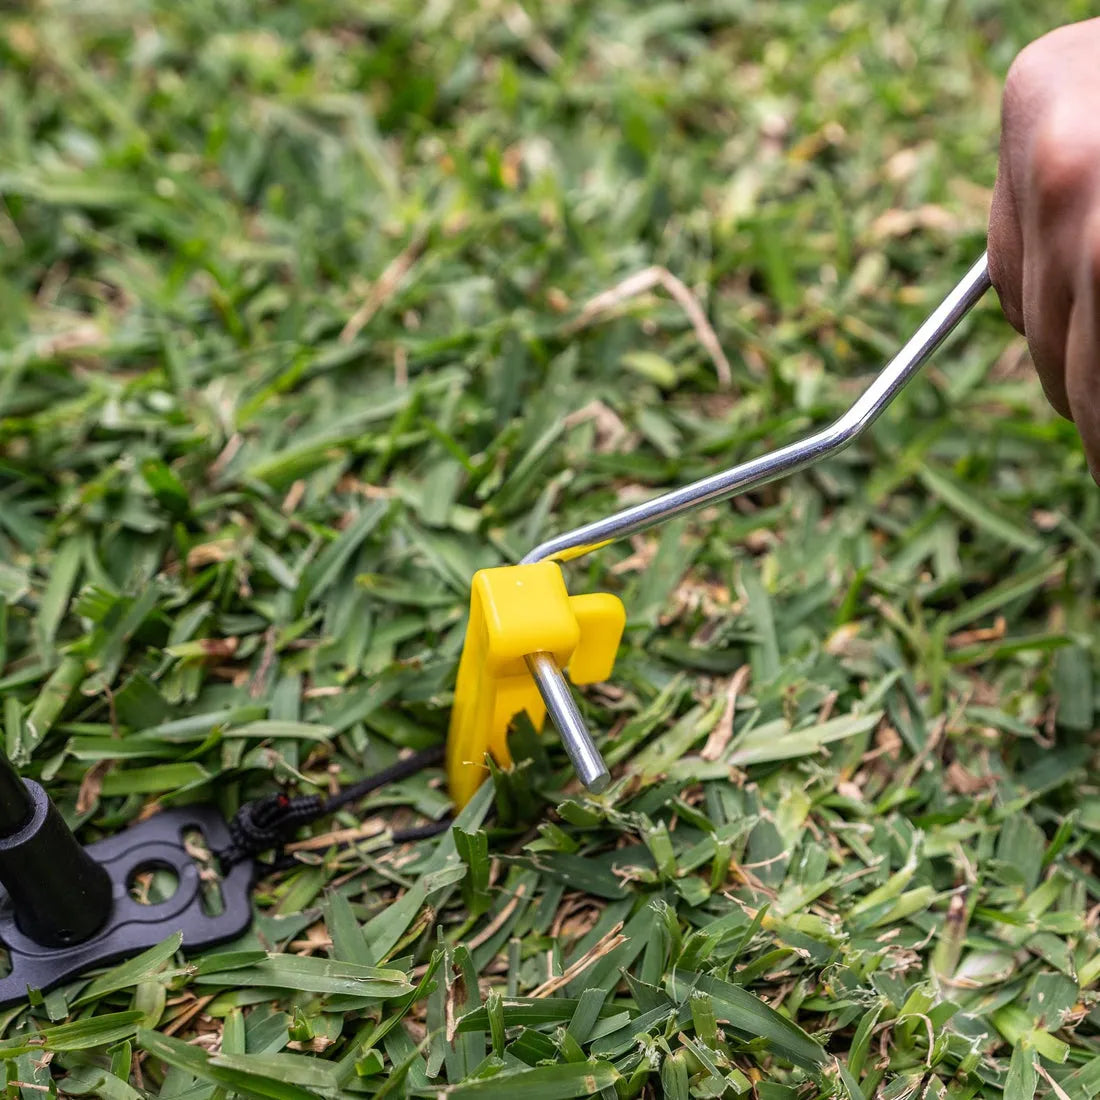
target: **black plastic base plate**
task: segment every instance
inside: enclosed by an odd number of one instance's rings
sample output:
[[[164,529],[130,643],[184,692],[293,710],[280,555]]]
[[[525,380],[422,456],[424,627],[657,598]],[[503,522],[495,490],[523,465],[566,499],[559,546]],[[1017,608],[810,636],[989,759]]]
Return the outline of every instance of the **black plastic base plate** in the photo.
[[[19,932],[8,895],[0,888],[0,941],[10,954],[11,972],[0,980],[0,1008],[25,1000],[29,989],[47,991],[67,979],[136,954],[158,944],[177,931],[182,933],[182,947],[190,952],[227,942],[246,932],[251,922],[252,861],[238,863],[220,882],[223,910],[215,916],[204,911],[201,882],[195,861],[185,848],[184,833],[197,829],[211,852],[225,849],[230,839],[226,822],[214,806],[198,805],[164,811],[131,826],[123,833],[86,846],[85,851],[104,867],[113,882],[113,910],[107,924],[94,936],[79,944],[62,948],[43,947]],[[173,871],[179,884],[171,898],[148,906],[131,898],[130,887],[137,873],[158,869]]]

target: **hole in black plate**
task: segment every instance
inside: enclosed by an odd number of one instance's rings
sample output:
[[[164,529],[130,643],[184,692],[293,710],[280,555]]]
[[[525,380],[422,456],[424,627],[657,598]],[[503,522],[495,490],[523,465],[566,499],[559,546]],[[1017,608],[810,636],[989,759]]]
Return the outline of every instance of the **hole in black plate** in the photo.
[[[127,885],[129,897],[140,905],[155,905],[167,901],[175,895],[179,886],[179,879],[176,871],[166,864],[159,862],[142,863],[131,872]]]
[[[220,915],[225,911],[224,899],[221,889],[221,882],[216,860],[201,829],[194,827],[183,829],[182,840],[185,850],[195,864],[200,880],[200,903],[203,913],[211,918]]]

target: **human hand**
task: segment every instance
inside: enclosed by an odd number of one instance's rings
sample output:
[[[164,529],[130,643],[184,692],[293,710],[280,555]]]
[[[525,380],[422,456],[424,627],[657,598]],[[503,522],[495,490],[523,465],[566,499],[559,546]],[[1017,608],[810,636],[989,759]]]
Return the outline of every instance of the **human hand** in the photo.
[[[1094,480],[1100,481],[1100,17],[1057,29],[1023,49],[1010,69],[1003,96],[1000,157],[989,226],[989,261],[991,277],[1009,322],[1026,337],[1046,395],[1056,410],[1073,421],[1079,431]]]

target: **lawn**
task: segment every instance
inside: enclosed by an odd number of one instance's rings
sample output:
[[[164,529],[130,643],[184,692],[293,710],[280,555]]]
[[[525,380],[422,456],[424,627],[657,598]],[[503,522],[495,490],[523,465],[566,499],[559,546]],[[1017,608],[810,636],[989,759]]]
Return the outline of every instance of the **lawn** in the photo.
[[[543,538],[795,439],[839,414],[981,253],[996,158],[999,85],[1016,50],[1048,27],[1092,12],[1084,0],[533,2],[56,0],[0,14],[0,665],[5,749],[26,775],[44,780],[84,842],[115,834],[159,808],[212,801],[226,814],[281,785],[301,794],[351,782],[445,738],[473,571],[515,561]],[[216,951],[184,956],[175,941],[0,1013],[6,1095],[201,1100],[238,1097],[756,1097],[1090,1099],[1100,1093],[1100,803],[1096,594],[1100,501],[1071,428],[1047,409],[1025,351],[989,295],[871,434],[831,463],[590,555],[565,569],[571,591],[620,594],[629,617],[613,680],[584,692],[583,709],[615,773],[606,796],[579,790],[557,738],[516,727],[513,769],[495,773],[450,829],[396,845],[389,831],[446,821],[451,807],[437,766],[301,831],[293,862],[257,882],[253,931]]]

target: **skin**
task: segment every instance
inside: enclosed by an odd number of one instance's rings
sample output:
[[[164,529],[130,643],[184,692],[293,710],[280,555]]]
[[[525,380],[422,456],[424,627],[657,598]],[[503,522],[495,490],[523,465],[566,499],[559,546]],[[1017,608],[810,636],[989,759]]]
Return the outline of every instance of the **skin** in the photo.
[[[989,228],[989,271],[1008,321],[1025,336],[1046,395],[1055,409],[1076,424],[1094,479],[1100,482],[1100,17],[1060,28],[1031,44],[1020,53],[1009,72],[1003,96],[1001,148]]]

